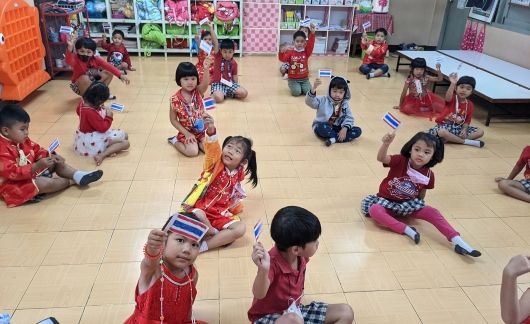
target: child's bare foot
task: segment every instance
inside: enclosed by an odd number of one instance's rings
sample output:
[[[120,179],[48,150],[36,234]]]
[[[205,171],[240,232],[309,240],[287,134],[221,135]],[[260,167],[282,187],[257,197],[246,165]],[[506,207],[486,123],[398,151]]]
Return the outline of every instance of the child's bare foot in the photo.
[[[105,157],[103,155],[99,154],[98,153],[95,157],[94,155],[94,159],[95,161],[97,166],[101,165],[101,164]]]

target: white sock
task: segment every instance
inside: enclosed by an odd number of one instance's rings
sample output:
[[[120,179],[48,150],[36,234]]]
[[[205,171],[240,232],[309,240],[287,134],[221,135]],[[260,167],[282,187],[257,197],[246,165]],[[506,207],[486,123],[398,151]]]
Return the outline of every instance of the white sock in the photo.
[[[201,253],[202,252],[208,251],[208,246],[206,241],[203,241],[201,244],[199,252]]]
[[[417,232],[410,227],[411,226],[406,226],[404,233],[405,234],[411,238],[413,240],[414,240],[417,233]]]
[[[371,73],[369,73],[370,78],[373,78],[375,75],[375,73],[373,72]]]
[[[333,144],[336,143],[336,138],[332,137],[330,138],[327,139]]]
[[[84,176],[94,171],[81,171],[79,170],[74,172],[73,177],[74,182],[78,185],[80,185],[81,180],[83,177]]]
[[[482,145],[481,146],[481,141],[479,140],[475,140],[465,139],[464,142],[465,145],[469,145],[477,147],[481,147]]]
[[[469,253],[470,253],[475,250],[474,248],[469,245],[459,236],[456,236],[451,239],[451,241],[452,243],[461,247]]]

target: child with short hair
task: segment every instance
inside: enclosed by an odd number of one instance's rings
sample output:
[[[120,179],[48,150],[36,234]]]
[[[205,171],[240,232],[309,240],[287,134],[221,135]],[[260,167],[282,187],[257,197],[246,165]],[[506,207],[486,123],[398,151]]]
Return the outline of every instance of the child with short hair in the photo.
[[[200,40],[204,41],[213,47],[211,52],[214,56],[219,50],[219,43],[215,31],[213,22],[208,21],[209,30],[202,30],[200,36]],[[204,73],[204,67],[205,59],[209,56],[210,58],[209,68],[210,82],[211,85],[212,80],[211,76],[213,75],[213,66],[214,68],[213,56],[208,54],[200,48],[198,48],[198,61],[196,65],[195,65],[197,69],[199,78],[198,80],[199,84],[202,80]],[[197,42],[197,46],[199,47],[200,43],[201,42]]]
[[[365,75],[367,79],[383,76],[390,77],[389,69],[388,65],[384,64],[384,60],[388,49],[388,45],[386,41],[387,31],[383,28],[378,28],[375,32],[375,39],[368,41],[366,32],[363,32],[361,43],[361,48],[366,51],[363,59],[362,64],[359,68],[360,72]]]
[[[521,200],[526,202],[530,202],[530,146],[526,146],[523,150],[518,160],[507,178],[500,177],[496,177],[495,180],[498,184],[498,188],[504,193],[510,196]],[[514,180],[514,179],[525,167],[524,175],[524,179],[518,180]]]
[[[449,77],[450,85],[445,96],[445,108],[435,120],[436,126],[428,130],[429,133],[441,137],[444,141],[461,144],[469,145],[481,148],[484,146],[484,142],[477,139],[484,135],[484,131],[476,127],[470,126],[471,121],[474,111],[474,104],[468,99],[471,95],[475,87],[476,83],[475,78],[468,76],[458,77],[456,73],[451,73]]]
[[[203,117],[207,129],[204,144],[205,153],[203,171],[199,179],[190,192],[183,200],[181,207],[183,211],[192,212],[200,218],[210,229],[207,237],[201,246],[201,252],[229,244],[244,235],[246,228],[237,215],[243,210],[242,200],[247,196],[241,183],[249,174],[249,180],[255,188],[258,182],[256,154],[252,147],[252,141],[246,137],[238,136],[228,136],[220,147],[213,118],[205,113]]]
[[[316,117],[313,122],[312,126],[313,130],[318,137],[325,139],[326,147],[338,142],[349,142],[360,136],[362,132],[361,128],[354,126],[354,119],[349,106],[349,101],[351,97],[348,85],[348,81],[342,77],[334,76],[330,82],[327,94],[323,96],[316,96],[316,89],[321,84],[321,80],[317,77],[311,90],[307,93],[305,101],[308,106],[316,110]]]
[[[281,46],[278,55],[280,61],[288,64],[288,85],[292,96],[297,96],[304,95],[310,91],[311,87],[309,80],[309,58],[312,54],[315,41],[315,26],[311,24],[308,40],[306,40],[306,34],[302,31],[298,31],[293,34],[293,42],[294,48],[290,49],[286,46]]]
[[[144,257],[140,265],[141,270],[140,275],[135,291],[135,309],[133,314],[126,320],[124,324],[172,323],[180,323],[185,324],[198,323],[207,324],[204,322],[195,320],[192,307],[197,294],[198,273],[193,264],[199,254],[200,245],[208,228],[194,215],[190,213],[181,213],[171,218],[163,230],[153,229],[149,234],[147,242],[144,246]]]
[[[72,75],[70,88],[78,95],[82,97],[92,82],[96,80],[96,76],[99,76],[100,80],[108,86],[112,80],[113,75],[128,85],[130,82],[126,75],[121,72],[117,68],[98,57],[94,55],[96,51],[97,46],[96,42],[89,38],[84,37],[77,39],[76,34],[72,34],[68,39],[67,43],[68,45],[65,58],[67,64],[71,66],[72,70]],[[117,99],[112,94],[109,99]]]
[[[209,72],[210,58],[206,57],[204,63],[204,74],[201,82],[198,84],[199,75],[196,67],[190,62],[183,62],[178,65],[175,75],[176,84],[181,87],[170,99],[170,122],[178,131],[177,135],[168,138],[168,142],[176,148],[179,152],[188,157],[193,157],[198,155],[200,151],[204,151],[205,126],[203,116],[205,111],[204,108],[203,96],[207,89],[210,78]]]
[[[238,67],[237,63],[233,58],[235,49],[235,45],[233,41],[229,39],[224,39],[221,41],[220,50],[214,56],[214,64],[211,87],[211,93],[216,103],[221,103],[226,98],[233,98],[242,99],[246,98],[248,94],[247,90],[238,83]]]
[[[135,68],[133,68],[128,51],[123,43],[125,37],[124,32],[116,28],[112,33],[112,43],[109,42],[105,33],[104,38],[97,43],[100,47],[107,51],[107,61],[122,71],[127,74],[126,70],[135,71]]]
[[[505,267],[503,272],[500,297],[501,315],[503,322],[509,324],[530,324],[530,289],[527,289],[519,299],[518,294],[517,278],[525,274],[530,272],[530,256],[526,255],[519,255],[511,258],[509,262]]]
[[[288,78],[289,63],[286,63],[282,62],[280,66],[280,72],[283,77],[283,79],[287,80]],[[308,26],[300,26],[298,30],[298,31],[302,31],[304,32],[306,36],[306,41],[308,38],[309,33],[310,35],[310,27]],[[290,47],[289,46],[286,41],[285,43],[281,44],[280,51],[282,51],[282,49],[287,49]]]
[[[128,139],[128,135],[125,131],[118,129],[111,129],[113,118],[113,110],[103,105],[110,95],[109,89],[104,82],[95,81],[88,88],[79,103],[76,110],[79,120],[79,126],[76,132],[74,144],[74,151],[81,155],[93,157],[98,167],[106,157],[128,149],[130,146]]]
[[[353,311],[348,304],[330,304],[314,301],[307,305],[301,305],[301,299],[304,294],[304,287],[306,266],[310,259],[317,251],[319,244],[318,240],[321,234],[321,226],[318,218],[311,212],[303,208],[295,206],[289,206],[281,209],[275,214],[271,224],[271,236],[275,244],[267,253],[260,241],[253,245],[252,259],[258,268],[252,290],[254,298],[248,313],[249,320],[255,324],[282,323],[298,323],[302,324],[337,323],[352,324],[354,317]]]
[[[54,152],[50,153],[29,138],[29,129],[30,117],[25,110],[16,104],[6,104],[0,107],[0,195],[8,207],[15,207],[30,201],[37,202],[41,200],[43,194],[57,192],[66,188],[74,183],[80,186],[85,186],[100,179],[104,172],[100,170],[90,171],[81,171],[75,169],[66,163],[64,158]],[[53,177],[54,172],[59,177]]]
[[[481,253],[470,246],[461,238],[459,233],[452,227],[438,210],[425,204],[426,190],[434,188],[435,178],[431,168],[442,161],[444,156],[444,146],[443,142],[431,134],[420,132],[413,136],[402,148],[400,154],[394,155],[387,155],[388,148],[395,137],[395,132],[385,134],[382,139],[382,144],[377,155],[377,160],[390,169],[387,176],[381,183],[377,195],[371,195],[363,199],[361,206],[362,213],[373,218],[379,224],[397,233],[408,235],[417,245],[420,240],[420,235],[415,229],[402,222],[403,216],[408,216],[418,219],[422,219],[434,225],[454,246],[455,252],[462,255],[469,255],[477,258]]]
[[[428,90],[428,82],[439,82],[443,80],[443,75],[441,71],[441,65],[438,63],[436,64],[437,76],[431,76],[426,74],[426,60],[422,58],[416,58],[412,60],[410,65],[411,69],[408,77],[404,84],[400,99],[399,106],[395,106],[394,109],[400,109],[401,112],[410,115],[416,115],[420,116],[431,117],[443,110],[444,106],[444,100],[440,97]]]

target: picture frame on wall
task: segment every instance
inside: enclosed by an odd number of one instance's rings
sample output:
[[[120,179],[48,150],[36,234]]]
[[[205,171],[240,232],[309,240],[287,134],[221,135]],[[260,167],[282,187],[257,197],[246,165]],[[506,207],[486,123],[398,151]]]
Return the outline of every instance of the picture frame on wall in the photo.
[[[468,17],[488,23],[491,23],[495,15],[498,6],[499,0],[473,0],[473,2],[480,2],[483,6],[478,6],[474,4],[469,13]]]

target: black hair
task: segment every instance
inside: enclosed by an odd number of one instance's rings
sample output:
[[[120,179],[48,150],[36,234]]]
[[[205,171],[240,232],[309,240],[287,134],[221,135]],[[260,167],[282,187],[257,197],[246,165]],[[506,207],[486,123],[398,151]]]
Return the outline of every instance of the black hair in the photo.
[[[202,40],[206,37],[212,34],[211,33],[211,32],[207,30],[202,30],[201,32],[200,39]]]
[[[197,80],[199,79],[199,75],[196,67],[193,63],[189,62],[181,62],[177,67],[175,75],[175,80],[178,86],[182,86],[180,80],[185,77],[193,77],[193,76],[197,78]]]
[[[24,109],[18,105],[13,103],[6,103],[4,104],[0,104],[0,127],[6,127],[11,128],[14,124],[18,122],[25,123],[30,123],[30,117],[28,113]]]
[[[298,246],[305,248],[306,244],[317,240],[321,234],[321,225],[319,219],[311,212],[301,207],[295,206],[287,206],[277,211],[272,220],[270,229],[272,238],[274,241],[278,250],[286,252],[284,251],[293,246]]]
[[[384,35],[386,37],[388,33],[386,29],[384,28],[379,28],[375,30],[375,34],[379,33],[377,32],[382,32]]]
[[[412,76],[415,68],[421,68],[426,69],[426,60],[423,58],[416,58],[412,60],[410,66],[410,71],[409,75]],[[425,70],[424,73],[425,75]]]
[[[241,136],[229,136],[225,138],[225,139],[222,145],[222,149],[230,142],[241,143],[245,147],[245,151],[243,155],[243,160],[247,159],[248,163],[246,167],[245,174],[250,176],[249,182],[251,182],[254,188],[258,185],[257,167],[256,152],[252,148],[252,144],[253,144],[251,140],[245,137]]]
[[[300,37],[304,38],[304,40],[306,39],[306,35],[303,31],[299,30],[297,31],[293,34],[293,41],[297,39],[296,38]],[[308,34],[307,36],[309,36]]]
[[[83,95],[83,100],[93,108],[98,108],[102,105],[109,99],[110,95],[110,91],[107,85],[103,82],[99,81],[101,77],[97,76],[95,81],[91,83]]]
[[[114,35],[118,34],[123,38],[121,39],[125,38],[125,36],[122,30],[116,29],[112,32],[112,36],[116,36]]]
[[[95,52],[97,47],[97,45],[95,41],[90,38],[84,37],[82,37],[78,39],[75,44],[75,49],[78,50],[82,48],[89,49]]]
[[[444,157],[444,146],[443,142],[440,138],[429,133],[419,132],[411,138],[407,143],[405,143],[401,150],[401,155],[409,159],[411,155],[412,146],[417,142],[421,140],[425,142],[428,146],[433,148],[434,152],[432,157],[430,161],[424,167],[430,168],[434,166],[439,163],[441,163]]]
[[[221,41],[220,48],[221,49],[229,49],[234,50],[235,48],[234,42],[232,40],[228,39],[224,39]]]
[[[476,83],[476,79],[470,76],[463,76],[459,78],[457,82],[457,86],[461,84],[464,84],[471,85],[473,89],[475,89]]]
[[[329,87],[330,90],[334,88],[339,89],[346,91],[348,91],[348,83],[349,81],[341,77],[337,77],[333,76],[330,82]]]

